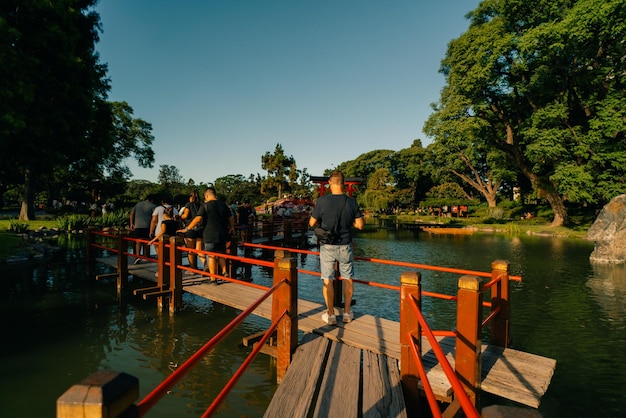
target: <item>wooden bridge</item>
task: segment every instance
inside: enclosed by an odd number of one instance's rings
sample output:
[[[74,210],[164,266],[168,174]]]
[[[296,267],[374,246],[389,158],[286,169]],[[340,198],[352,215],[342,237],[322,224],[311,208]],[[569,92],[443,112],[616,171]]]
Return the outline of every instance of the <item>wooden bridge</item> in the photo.
[[[320,304],[302,299],[297,299],[297,328],[305,333],[291,359],[291,364],[278,379],[282,380],[266,412],[266,416],[407,416],[405,400],[424,391],[422,381],[414,377],[419,390],[403,390],[400,360],[408,361],[406,343],[402,342],[401,323],[368,315],[357,315],[352,322],[328,327],[319,318],[325,308]],[[475,401],[483,391],[536,409],[549,384],[556,365],[555,360],[478,341],[473,348],[480,363],[474,370],[479,372]],[[135,292],[145,298],[156,297],[162,305],[166,300],[182,299],[182,292],[188,292],[244,311],[265,293],[264,289],[231,279],[220,285],[211,284],[201,271],[195,276],[179,276],[182,286],[177,295],[172,290],[163,290],[163,283]],[[453,387],[427,338],[423,335],[421,342],[422,361],[435,398],[440,402],[455,404]],[[121,276],[129,274],[150,281],[159,281],[154,274],[159,270],[161,278],[166,270],[163,262],[134,264],[128,262],[128,255],[101,257],[96,261],[117,269],[118,290],[121,286]],[[457,338],[451,335],[439,335],[437,340],[453,370],[457,359]],[[254,310],[254,314],[271,320],[273,313],[272,300],[266,300]],[[413,417],[414,408],[409,401],[408,412]],[[449,408],[448,412],[452,417],[455,408]],[[408,289],[412,280],[406,280]]]

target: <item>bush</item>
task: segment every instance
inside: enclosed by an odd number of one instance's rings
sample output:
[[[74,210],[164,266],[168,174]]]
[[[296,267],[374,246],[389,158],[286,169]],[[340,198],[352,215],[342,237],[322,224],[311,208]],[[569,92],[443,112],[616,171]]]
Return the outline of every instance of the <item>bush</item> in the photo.
[[[125,210],[120,210],[108,213],[100,217],[92,218],[93,225],[98,227],[102,229],[105,228],[124,229],[129,226],[129,211]]]
[[[67,231],[86,230],[90,226],[92,222],[92,218],[87,215],[71,215],[62,217],[58,221],[58,227],[60,230]]]
[[[29,228],[29,226],[28,222],[11,219],[10,222],[9,227],[9,231],[15,233],[24,233],[28,232]]]

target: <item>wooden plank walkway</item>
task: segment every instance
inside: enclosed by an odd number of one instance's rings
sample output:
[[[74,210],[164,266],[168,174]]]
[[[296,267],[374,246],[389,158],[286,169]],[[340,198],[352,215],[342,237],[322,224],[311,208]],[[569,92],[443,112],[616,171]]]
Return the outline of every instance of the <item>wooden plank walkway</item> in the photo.
[[[264,417],[330,417],[407,417],[397,360],[344,344],[313,334],[306,334],[295,352],[291,363],[283,380],[276,391],[265,413]]]
[[[509,348],[504,348],[482,344],[482,391],[532,407],[537,408],[550,382],[556,366],[555,360]],[[313,333],[344,344],[379,355],[385,355],[395,360],[400,360],[400,323],[355,311],[355,320],[346,324],[340,322],[335,326],[328,326],[321,321],[320,316],[325,308],[317,303],[298,299],[298,328],[306,333]],[[233,282],[217,285],[185,279],[184,291],[242,310],[246,309],[265,292],[261,290]],[[452,394],[452,388],[432,351],[427,339],[423,336],[422,343],[423,358],[431,384],[437,399],[450,402]],[[143,263],[129,266],[130,274],[155,282],[156,263]],[[450,337],[438,337],[448,360],[454,369],[455,341]],[[254,314],[271,320],[271,300],[267,300],[258,307]],[[97,261],[116,268],[118,259],[112,258],[98,258]]]

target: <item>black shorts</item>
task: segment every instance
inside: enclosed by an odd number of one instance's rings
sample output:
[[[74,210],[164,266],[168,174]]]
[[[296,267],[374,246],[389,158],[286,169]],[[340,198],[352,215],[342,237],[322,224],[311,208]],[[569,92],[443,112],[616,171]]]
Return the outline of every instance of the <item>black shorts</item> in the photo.
[[[185,233],[185,238],[194,239],[198,239],[203,237],[203,231],[199,230],[190,230]]]
[[[132,234],[132,237],[142,239],[149,239],[149,228],[135,228]]]

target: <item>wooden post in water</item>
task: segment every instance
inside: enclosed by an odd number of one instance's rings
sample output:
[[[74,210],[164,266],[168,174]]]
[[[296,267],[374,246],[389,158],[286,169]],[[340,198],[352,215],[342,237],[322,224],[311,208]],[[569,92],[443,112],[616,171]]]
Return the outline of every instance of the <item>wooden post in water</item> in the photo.
[[[283,218],[283,244],[282,246],[286,247],[290,247],[292,242],[293,228],[291,219],[287,219]]]
[[[124,239],[128,236],[128,232],[124,231],[118,231],[117,240],[117,249],[118,253],[117,262],[117,289],[118,297],[120,297],[123,288],[127,286],[128,280],[128,242]]]
[[[284,284],[277,289],[273,295],[272,302],[272,322],[276,321],[279,315],[285,310],[287,310],[287,315],[282,317],[277,328],[277,380],[279,384],[282,381],[291,362],[292,355],[297,347],[298,335],[298,298],[297,263],[287,250],[279,250],[275,252],[273,283],[275,285],[286,277],[288,284]]]
[[[268,244],[272,244],[273,243],[273,239],[275,226],[275,217],[272,215],[271,219],[269,223],[269,230],[267,236],[268,240],[267,242]]]
[[[458,285],[456,332],[456,349],[455,368],[458,376],[474,406],[479,408],[479,400],[481,377],[481,340],[480,335],[482,324],[482,304],[483,298],[481,289],[482,279],[474,276],[464,275],[459,278]]]
[[[418,409],[420,396],[418,386],[419,378],[419,374],[416,362],[411,353],[410,339],[415,339],[418,348],[418,352],[421,356],[421,329],[414,311],[411,305],[413,303],[412,298],[415,298],[419,308],[421,311],[421,274],[418,272],[406,272],[401,274],[400,279],[401,286],[400,293],[400,369],[400,374],[405,401],[406,406],[410,416],[416,416]]]
[[[498,280],[496,284],[491,288],[491,293],[492,311],[499,310],[491,324],[491,331],[490,340],[491,344],[506,348],[510,345],[510,336],[509,332],[510,318],[510,306],[509,267],[509,262],[505,260],[497,260],[492,263],[492,271],[491,280]]]
[[[173,236],[169,238],[170,248],[169,254],[170,266],[169,272],[171,293],[169,303],[169,312],[172,314],[179,312],[182,306],[183,285],[182,284],[182,271],[179,267],[182,263],[182,251],[180,248],[184,246],[184,239],[181,237]]]
[[[304,216],[300,218],[300,240],[301,248],[305,248],[307,244],[307,238],[308,240],[307,234],[308,228],[309,218]]]
[[[94,418],[137,417],[137,412],[134,403],[139,395],[139,382],[137,378],[129,374],[110,371],[98,371],[84,379],[79,383],[73,386],[57,399],[57,418],[82,418],[87,417]]]

